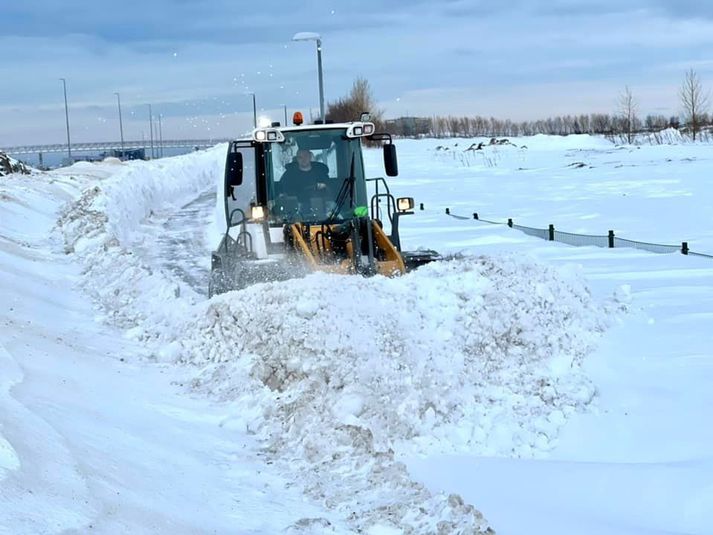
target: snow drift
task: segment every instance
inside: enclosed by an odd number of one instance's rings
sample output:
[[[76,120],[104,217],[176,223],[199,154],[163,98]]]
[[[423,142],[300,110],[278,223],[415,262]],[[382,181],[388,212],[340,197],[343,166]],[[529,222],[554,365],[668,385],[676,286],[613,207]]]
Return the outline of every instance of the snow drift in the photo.
[[[469,258],[430,265],[396,280],[377,277],[370,279],[318,274],[299,281],[263,284],[212,299],[182,331],[186,334],[175,349],[180,360],[204,367],[195,384],[228,399],[270,398],[258,418],[265,422],[276,408],[282,413],[276,421],[289,424],[280,430],[280,440],[296,433],[290,448],[302,448],[308,458],[312,429],[345,426],[366,427],[377,450],[413,448],[423,450],[468,448],[491,454],[521,455],[548,448],[565,416],[590,402],[594,388],[578,371],[580,362],[606,324],[603,307],[594,303],[577,273],[551,269],[510,256]],[[245,422],[259,428],[259,422]]]

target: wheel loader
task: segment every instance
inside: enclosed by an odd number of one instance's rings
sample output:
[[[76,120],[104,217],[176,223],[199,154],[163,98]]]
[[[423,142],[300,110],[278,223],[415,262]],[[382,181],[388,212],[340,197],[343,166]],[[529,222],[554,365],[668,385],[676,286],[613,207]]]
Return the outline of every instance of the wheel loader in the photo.
[[[209,296],[246,287],[252,284],[300,277],[312,271],[348,274],[396,276],[440,258],[434,250],[407,252],[401,250],[399,223],[402,216],[413,214],[414,200],[408,197],[395,199],[383,177],[365,178],[362,141],[366,138],[382,146],[386,176],[396,176],[398,172],[396,149],[389,134],[375,132],[375,127],[364,114],[358,122],[302,125],[301,113],[296,112],[291,126],[280,127],[279,123],[254,129],[250,137],[229,142],[223,180],[219,183],[217,199],[217,219],[222,228],[222,239],[212,255]],[[299,173],[292,172],[298,163],[298,153],[313,167],[322,169],[320,182],[289,185]]]

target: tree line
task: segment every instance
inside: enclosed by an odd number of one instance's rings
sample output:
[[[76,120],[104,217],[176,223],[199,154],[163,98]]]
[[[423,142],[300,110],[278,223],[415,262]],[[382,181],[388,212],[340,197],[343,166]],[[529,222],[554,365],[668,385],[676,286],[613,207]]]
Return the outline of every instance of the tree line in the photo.
[[[461,137],[526,136],[538,134],[560,135],[579,134],[598,134],[612,136],[625,136],[630,143],[636,133],[657,132],[671,127],[691,135],[695,141],[702,129],[713,128],[713,116],[708,112],[709,96],[704,90],[700,79],[693,69],[686,73],[678,95],[683,112],[681,116],[647,115],[643,118],[638,115],[638,102],[628,85],[618,97],[616,109],[611,113],[598,113],[558,116],[528,121],[518,121],[482,116],[455,116],[403,117],[387,120],[383,119],[383,110],[376,109],[369,81],[358,77],[348,95],[328,105],[327,119],[336,122],[346,122],[356,120],[363,111],[370,111],[372,120],[380,130],[385,130],[396,136],[407,137]]]

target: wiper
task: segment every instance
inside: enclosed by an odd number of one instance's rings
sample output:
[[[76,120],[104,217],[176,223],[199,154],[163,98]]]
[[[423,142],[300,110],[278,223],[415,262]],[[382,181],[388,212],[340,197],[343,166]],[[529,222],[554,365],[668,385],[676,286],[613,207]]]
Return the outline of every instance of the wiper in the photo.
[[[356,179],[355,174],[355,155],[353,152],[350,165],[350,175],[346,178],[344,180],[342,184],[335,200],[335,206],[327,218],[327,223],[332,222],[336,216],[336,215],[340,213],[348,194],[350,198],[350,208],[354,210],[354,191]]]

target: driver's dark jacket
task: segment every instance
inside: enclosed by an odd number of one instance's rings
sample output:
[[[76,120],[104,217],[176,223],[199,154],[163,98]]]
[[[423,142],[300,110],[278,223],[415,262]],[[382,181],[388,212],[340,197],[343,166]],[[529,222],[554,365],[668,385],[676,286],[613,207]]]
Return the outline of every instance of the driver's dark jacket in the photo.
[[[279,193],[289,196],[294,196],[300,198],[304,198],[309,197],[311,193],[315,192],[317,182],[326,183],[329,177],[328,168],[325,164],[318,162],[312,162],[310,171],[301,171],[296,161],[286,165],[286,169],[280,180],[279,187]]]

